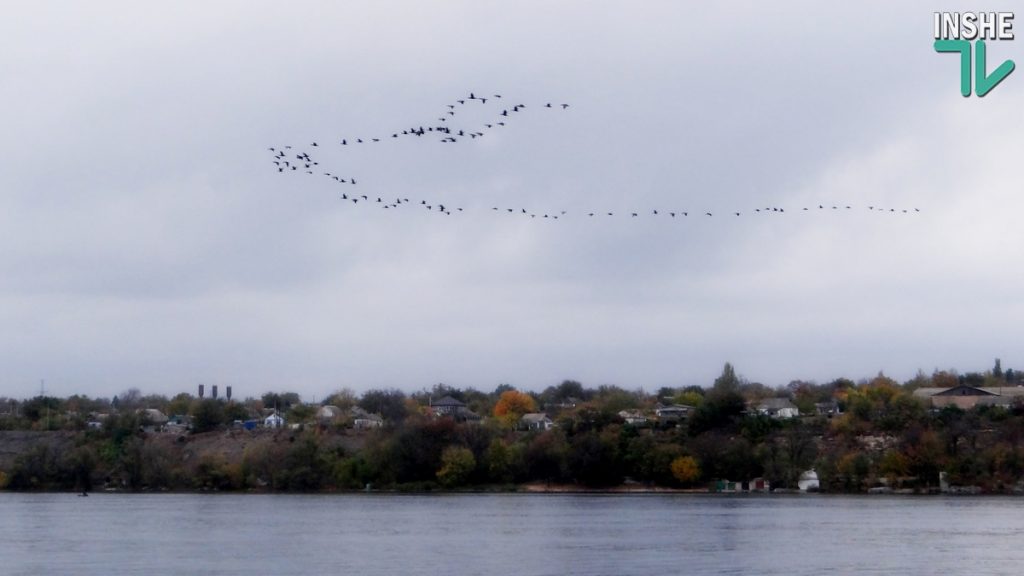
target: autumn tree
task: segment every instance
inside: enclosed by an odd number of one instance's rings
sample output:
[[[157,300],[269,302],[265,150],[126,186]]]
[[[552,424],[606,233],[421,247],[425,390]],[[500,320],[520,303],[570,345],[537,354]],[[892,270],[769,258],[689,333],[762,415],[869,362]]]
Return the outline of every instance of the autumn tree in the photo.
[[[494,416],[498,418],[507,424],[512,425],[516,422],[525,414],[537,411],[536,403],[530,395],[514,390],[509,390],[502,393],[494,409]]]
[[[686,485],[690,485],[697,481],[700,477],[700,468],[696,459],[690,456],[680,456],[671,461],[670,467],[673,477],[682,484]]]
[[[702,387],[694,385],[686,387],[682,390],[673,398],[673,402],[676,404],[698,407],[703,403],[705,396],[705,391]]]

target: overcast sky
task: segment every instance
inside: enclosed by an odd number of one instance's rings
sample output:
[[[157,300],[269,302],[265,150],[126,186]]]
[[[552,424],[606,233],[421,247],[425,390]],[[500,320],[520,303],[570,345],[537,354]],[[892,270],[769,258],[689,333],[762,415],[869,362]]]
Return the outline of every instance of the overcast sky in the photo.
[[[341,387],[418,389],[439,383],[490,390],[502,382],[534,391],[567,379],[632,388],[710,384],[727,360],[747,379],[771,385],[885,373],[901,380],[936,369],[985,370],[1000,356],[1004,367],[1023,367],[1024,289],[1021,164],[1024,153],[1024,77],[1019,70],[984,98],[959,96],[959,57],[932,50],[934,10],[1013,10],[1013,3],[917,2],[482,2],[184,1],[159,3],[103,2],[28,2],[5,6],[0,32],[0,395],[33,396],[44,378],[48,394],[112,395],[134,386],[146,393],[194,392],[197,383],[231,385],[239,397],[286,389],[317,399]],[[482,137],[443,145],[436,136],[389,138],[409,126],[479,127],[519,102],[528,106]],[[288,145],[319,160],[315,174],[278,173],[269,148]],[[1008,57],[1024,63],[1024,39],[988,43],[989,69]],[[375,197],[411,199],[396,209],[380,209]],[[493,96],[486,104],[455,104],[470,93]],[[420,199],[452,209],[450,217],[425,208]],[[341,194],[367,195],[370,202],[350,203]],[[342,186],[322,171],[358,180]],[[537,218],[492,207],[527,209]],[[341,139],[383,139],[341,146]]]

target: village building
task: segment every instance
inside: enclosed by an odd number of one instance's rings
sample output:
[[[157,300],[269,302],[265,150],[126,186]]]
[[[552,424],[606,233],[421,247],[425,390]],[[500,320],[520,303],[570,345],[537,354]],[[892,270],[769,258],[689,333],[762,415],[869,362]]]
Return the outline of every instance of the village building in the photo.
[[[767,398],[757,403],[754,407],[756,413],[769,416],[773,418],[784,419],[798,417],[800,414],[799,410],[788,398]]]
[[[324,426],[326,426],[340,422],[345,418],[346,414],[341,408],[331,405],[324,406],[321,406],[316,412],[315,417],[318,423]]]
[[[264,420],[264,426],[268,428],[283,428],[285,424],[284,418],[275,412],[267,416]]]
[[[365,430],[382,427],[384,422],[382,417],[376,414],[372,414],[362,410],[357,414],[354,408],[353,413],[353,419],[352,424],[354,429],[359,430]]]
[[[939,409],[949,406],[954,406],[966,410],[979,406],[999,406],[1008,407],[1018,402],[1024,402],[1024,386],[992,387],[977,387],[966,385],[959,385],[954,387],[942,388],[935,388],[927,387],[914,390],[913,396],[929,404],[931,408]]]
[[[623,419],[625,424],[636,426],[641,426],[647,424],[648,419],[639,409],[628,409],[618,412],[618,416]]]
[[[450,396],[445,396],[440,399],[430,401],[429,407],[433,415],[437,417],[450,417],[460,422],[464,422],[469,421],[473,422],[480,421],[481,417],[467,408],[466,404]]]
[[[549,430],[554,427],[553,421],[544,413],[529,413],[522,416],[519,423],[520,429],[532,431],[538,431]]]
[[[663,426],[668,425],[677,425],[688,418],[696,408],[692,406],[679,404],[663,405],[659,403],[656,407],[654,412],[659,424]]]
[[[159,431],[169,422],[169,418],[164,413],[157,409],[147,408],[149,409],[140,409],[136,412],[143,418],[143,429],[147,432]]]

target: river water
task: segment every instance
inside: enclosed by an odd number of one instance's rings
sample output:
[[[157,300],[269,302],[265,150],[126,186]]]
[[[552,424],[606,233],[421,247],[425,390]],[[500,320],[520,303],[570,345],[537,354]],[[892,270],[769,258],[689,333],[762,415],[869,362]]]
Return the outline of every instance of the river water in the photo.
[[[685,574],[729,575],[912,574],[1021,574],[1024,564],[1024,499],[1007,497],[911,497],[656,495],[548,495],[524,494],[406,495],[349,494],[345,495],[99,494],[85,498],[70,494],[0,494],[0,574],[22,575],[257,574],[466,575],[628,575]]]

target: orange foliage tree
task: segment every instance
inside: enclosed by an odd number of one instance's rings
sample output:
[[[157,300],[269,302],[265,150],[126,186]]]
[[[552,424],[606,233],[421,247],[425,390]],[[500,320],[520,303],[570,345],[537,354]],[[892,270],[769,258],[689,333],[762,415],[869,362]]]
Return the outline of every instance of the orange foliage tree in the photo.
[[[520,419],[524,414],[536,412],[537,408],[536,403],[530,395],[514,390],[509,390],[502,393],[494,409],[494,416],[511,425]]]
[[[698,462],[695,458],[688,456],[681,456],[676,458],[671,462],[670,466],[673,477],[682,484],[687,485],[692,484],[700,478],[700,470]]]

